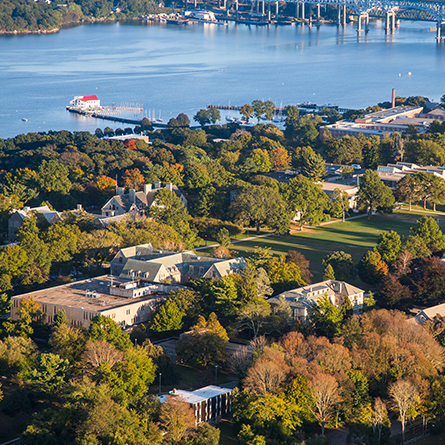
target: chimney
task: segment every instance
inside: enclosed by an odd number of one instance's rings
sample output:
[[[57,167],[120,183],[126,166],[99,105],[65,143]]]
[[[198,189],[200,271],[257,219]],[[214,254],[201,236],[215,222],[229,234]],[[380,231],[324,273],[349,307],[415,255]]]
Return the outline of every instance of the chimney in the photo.
[[[124,187],[118,187],[117,190],[117,195],[120,196],[124,195],[125,189]]]
[[[129,198],[131,202],[135,202],[135,196],[136,192],[135,189],[130,189],[129,192]]]
[[[143,188],[144,194],[149,194],[147,193],[151,192],[152,188],[152,184],[144,184]]]
[[[173,188],[173,184],[171,182],[167,182],[166,185],[166,189],[170,191],[172,191]]]
[[[82,211],[82,205],[81,204],[77,204],[77,211]]]
[[[396,107],[395,106],[395,90],[393,87],[392,92],[392,108]]]
[[[27,215],[28,212],[30,212],[31,208],[29,207],[24,207],[24,211]]]
[[[161,181],[156,181],[155,184],[155,189],[160,189],[161,187]]]

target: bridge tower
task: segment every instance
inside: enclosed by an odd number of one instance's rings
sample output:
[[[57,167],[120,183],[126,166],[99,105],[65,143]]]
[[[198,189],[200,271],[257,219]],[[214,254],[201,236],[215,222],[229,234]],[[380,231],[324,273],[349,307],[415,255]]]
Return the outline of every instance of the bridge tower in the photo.
[[[442,42],[440,41],[445,40],[445,36],[443,36],[441,35],[442,27],[445,23],[443,20],[439,20],[437,23],[437,25],[436,38],[437,42]]]
[[[363,31],[365,31],[367,33],[369,30],[368,25],[369,27],[369,16],[367,12],[363,12],[365,13],[360,13],[358,14],[357,31],[359,34]],[[361,26],[362,22],[362,16],[364,20],[365,29],[363,30]]]
[[[337,11],[337,24],[345,26],[346,24],[346,4],[342,5],[338,4]],[[342,16],[342,10],[343,12],[343,19]]]
[[[385,27],[387,32],[391,30],[392,33],[395,30],[396,26],[396,13],[393,11],[387,11],[386,14],[386,27]]]

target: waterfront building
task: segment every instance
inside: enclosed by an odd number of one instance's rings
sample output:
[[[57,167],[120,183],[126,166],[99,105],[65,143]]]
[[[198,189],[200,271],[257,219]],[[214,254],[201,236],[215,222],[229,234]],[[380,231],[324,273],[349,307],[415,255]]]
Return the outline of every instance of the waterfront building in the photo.
[[[109,317],[123,328],[134,324],[148,321],[158,304],[165,299],[169,292],[180,288],[180,286],[150,283],[140,279],[129,280],[107,275],[27,293],[12,297],[11,320],[20,320],[19,312],[22,300],[30,297],[39,304],[44,315],[46,323],[52,324],[58,311],[65,310],[70,326],[81,326],[88,328],[93,317],[100,315]]]
[[[333,306],[339,307],[344,304],[346,298],[350,299],[354,314],[358,314],[363,309],[364,299],[364,291],[343,281],[332,280],[328,280],[288,291],[267,300],[271,305],[274,311],[280,302],[280,297],[288,303],[292,312],[292,318],[297,321],[306,322],[310,317],[311,307],[326,295]]]
[[[73,100],[69,102],[73,107],[77,107],[84,110],[86,109],[93,108],[99,108],[100,106],[100,101],[95,94],[90,96],[75,96]]]
[[[103,217],[111,217],[124,215],[128,214],[142,216],[145,214],[145,210],[151,207],[154,203],[156,195],[161,189],[166,189],[176,194],[181,200],[187,209],[187,200],[177,186],[169,182],[167,182],[163,188],[161,182],[157,181],[154,185],[150,184],[144,184],[143,190],[138,192],[134,189],[130,189],[128,193],[125,193],[125,188],[121,187],[117,187],[117,194],[107,201],[101,210]]]
[[[353,121],[349,120],[341,120],[335,123],[321,128],[321,134],[327,129],[334,138],[346,136],[357,136],[361,134],[368,136],[376,135],[382,138],[388,133],[398,132],[401,133],[408,130],[409,126],[413,126],[421,133],[425,133],[431,123],[438,118],[439,112],[435,109],[427,113],[423,113],[423,107],[409,107],[399,106],[377,112],[365,114],[362,118],[358,118]]]

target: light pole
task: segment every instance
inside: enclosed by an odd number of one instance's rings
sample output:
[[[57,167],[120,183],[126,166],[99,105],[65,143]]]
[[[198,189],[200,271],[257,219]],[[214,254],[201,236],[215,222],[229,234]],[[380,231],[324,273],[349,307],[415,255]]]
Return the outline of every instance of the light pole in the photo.
[[[162,373],[159,373],[159,394],[161,394],[161,381]]]
[[[217,386],[217,375],[218,365],[215,365],[215,383]]]

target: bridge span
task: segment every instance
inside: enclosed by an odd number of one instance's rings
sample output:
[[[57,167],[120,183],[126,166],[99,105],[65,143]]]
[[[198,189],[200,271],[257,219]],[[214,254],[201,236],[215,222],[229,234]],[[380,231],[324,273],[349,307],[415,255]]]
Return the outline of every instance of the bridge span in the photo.
[[[310,23],[312,24],[312,16],[313,8],[316,8],[316,24],[320,25],[320,7],[328,5],[337,8],[337,21],[338,25],[346,25],[347,15],[355,15],[358,17],[357,24],[357,32],[359,33],[368,31],[369,16],[377,16],[386,18],[386,31],[395,30],[397,19],[404,18],[401,14],[411,12],[416,20],[434,21],[437,25],[436,38],[438,41],[445,40],[445,36],[442,36],[442,26],[445,25],[445,0],[436,0],[432,1],[426,0],[243,0],[252,4],[252,10],[255,4],[258,14],[262,10],[262,15],[266,15],[266,4],[268,20],[271,21],[271,13],[272,5],[275,5],[276,12],[275,15],[278,16],[279,8],[280,3],[295,4],[295,18],[305,21],[307,16]],[[229,0],[232,4],[232,8],[237,12],[239,7],[239,0]],[[226,9],[227,4],[227,0],[223,0],[224,4],[223,9]],[[363,21],[364,27],[361,26]]]

